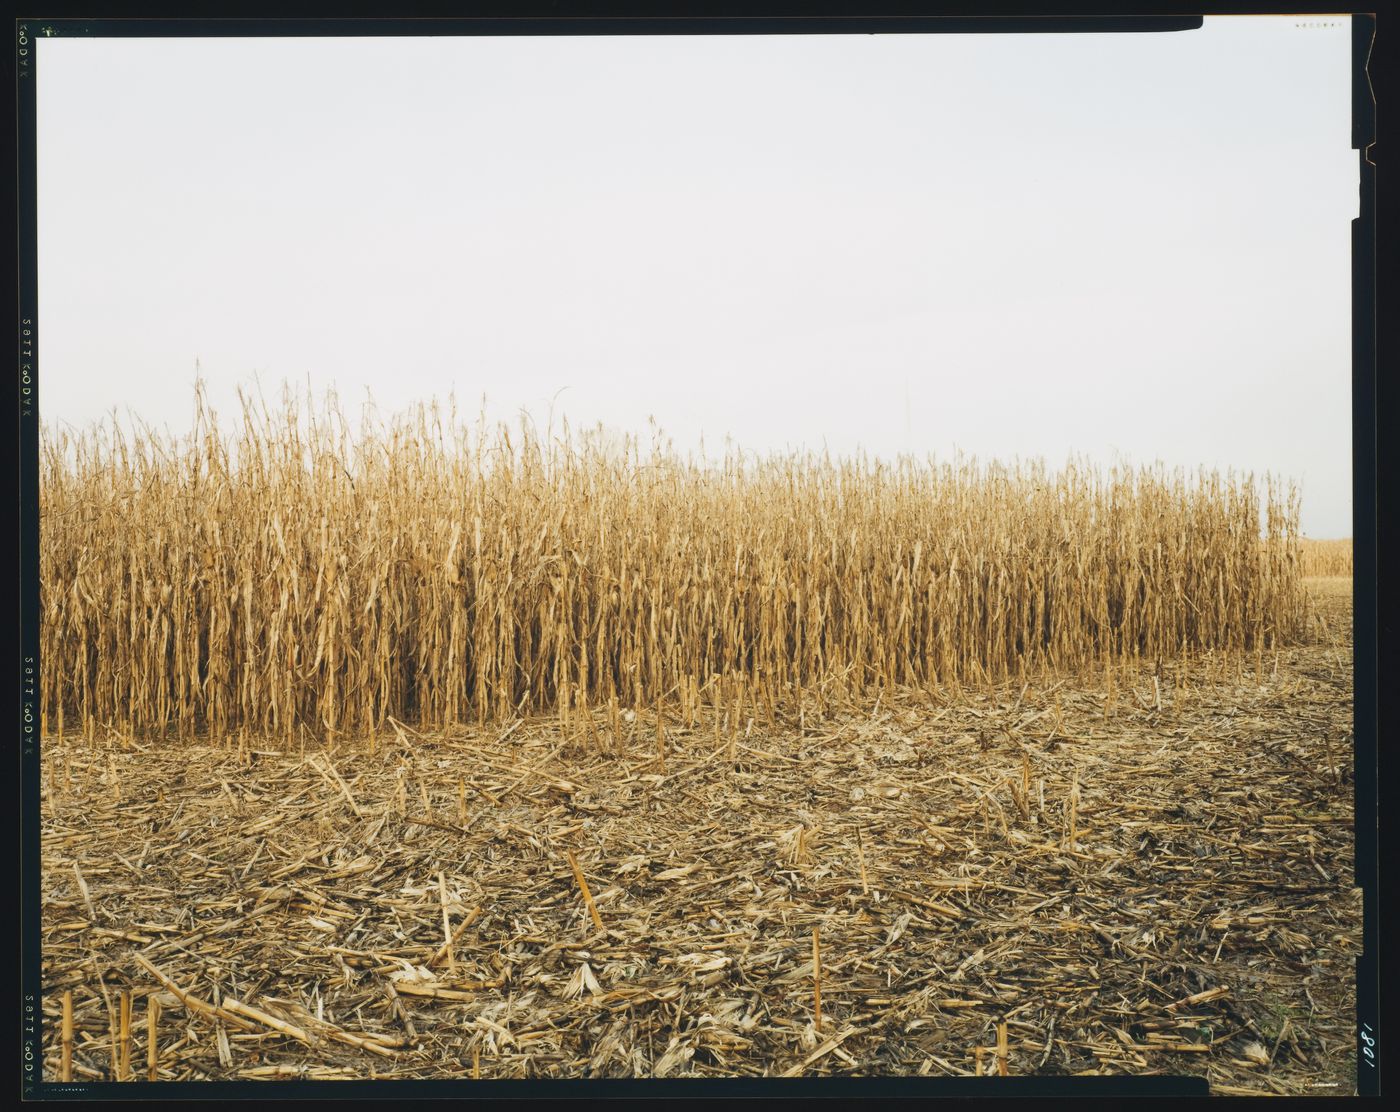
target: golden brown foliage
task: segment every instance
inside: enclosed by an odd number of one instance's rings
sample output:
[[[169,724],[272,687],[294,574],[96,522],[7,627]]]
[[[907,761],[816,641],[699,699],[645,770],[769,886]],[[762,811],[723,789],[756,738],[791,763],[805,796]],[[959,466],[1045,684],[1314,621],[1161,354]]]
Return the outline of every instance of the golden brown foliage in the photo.
[[[1301,547],[1302,574],[1306,577],[1349,577],[1353,574],[1352,557],[1352,540],[1348,539],[1326,540],[1302,539]]]
[[[358,735],[383,729],[388,718],[436,726],[535,711],[675,705],[689,718],[711,677],[770,712],[816,682],[854,692],[911,684],[939,693],[966,684],[1123,656],[1159,657],[1200,648],[1259,648],[1290,639],[1303,620],[1295,491],[1232,476],[1045,467],[736,456],[711,464],[680,458],[662,444],[608,451],[597,438],[468,428],[434,406],[352,437],[335,403],[304,413],[291,397],[277,413],[246,403],[237,435],[223,433],[202,405],[194,434],[182,440],[110,427],[73,435],[46,430],[41,481],[43,703],[50,730],[106,724],[136,734]]]

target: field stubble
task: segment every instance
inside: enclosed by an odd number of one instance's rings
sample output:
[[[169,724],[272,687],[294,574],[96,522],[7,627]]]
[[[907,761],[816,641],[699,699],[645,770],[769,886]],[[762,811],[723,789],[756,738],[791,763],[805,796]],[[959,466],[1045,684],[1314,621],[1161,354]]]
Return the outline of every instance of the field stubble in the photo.
[[[1350,583],[1314,580],[1311,628],[1302,643],[1243,653],[1199,652],[1158,665],[1122,661],[966,690],[955,700],[892,684],[871,701],[831,699],[773,715],[756,699],[740,719],[700,702],[694,720],[592,709],[597,724],[566,743],[555,715],[425,732],[390,719],[376,744],[220,747],[95,735],[45,743],[43,813],[45,1076],[94,1079],[475,1078],[793,1074],[1199,1073],[1220,1093],[1314,1093],[1353,1089],[1353,963],[1360,941],[1360,896],[1352,887]]]

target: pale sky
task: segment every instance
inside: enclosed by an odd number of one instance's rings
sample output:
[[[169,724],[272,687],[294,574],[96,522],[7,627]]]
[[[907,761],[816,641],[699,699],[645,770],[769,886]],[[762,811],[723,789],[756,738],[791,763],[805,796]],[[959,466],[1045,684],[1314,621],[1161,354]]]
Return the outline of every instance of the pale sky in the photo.
[[[1095,460],[1271,471],[1302,483],[1304,532],[1315,537],[1351,535],[1350,224],[1358,210],[1357,154],[1350,147],[1350,20],[1208,17],[1202,31],[1149,35],[1048,35],[38,40],[40,411],[45,421],[84,425],[116,410],[181,433],[190,426],[196,359],[221,413],[256,373],[272,401],[283,383],[336,388],[353,418],[368,389],[386,414],[454,391],[461,409],[513,420],[520,407],[589,425],[644,432],[652,415],[680,449],[787,448],[1043,459],[1055,467],[1073,453]]]

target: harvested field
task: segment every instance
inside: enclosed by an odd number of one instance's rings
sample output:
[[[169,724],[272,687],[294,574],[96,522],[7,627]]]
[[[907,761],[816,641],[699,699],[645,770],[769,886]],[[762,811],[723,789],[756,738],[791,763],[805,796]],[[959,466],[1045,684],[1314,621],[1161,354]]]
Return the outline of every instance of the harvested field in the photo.
[[[1309,635],[1298,644],[1137,664],[1128,659],[1050,678],[965,688],[959,699],[892,685],[876,698],[751,719],[732,736],[701,702],[693,727],[673,715],[660,731],[644,709],[622,723],[621,754],[564,743],[553,714],[426,734],[390,721],[376,742],[271,746],[73,737],[44,746],[44,1076],[78,1081],[149,1075],[159,1080],[788,1075],[1199,1073],[1221,1094],[1350,1092],[1355,1086],[1353,964],[1361,938],[1361,897],[1353,890],[1352,715],[1349,582],[1312,582]],[[71,1000],[71,1040],[62,1038],[64,1000]]]

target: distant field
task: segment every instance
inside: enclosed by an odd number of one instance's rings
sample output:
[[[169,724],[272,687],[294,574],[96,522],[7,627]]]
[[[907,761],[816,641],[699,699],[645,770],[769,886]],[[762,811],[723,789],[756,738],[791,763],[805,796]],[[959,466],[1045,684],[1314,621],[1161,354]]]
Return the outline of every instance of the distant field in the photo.
[[[1352,543],[1351,539],[1319,540],[1303,538],[1301,542],[1302,572],[1305,577],[1349,577],[1353,574],[1352,557]]]

